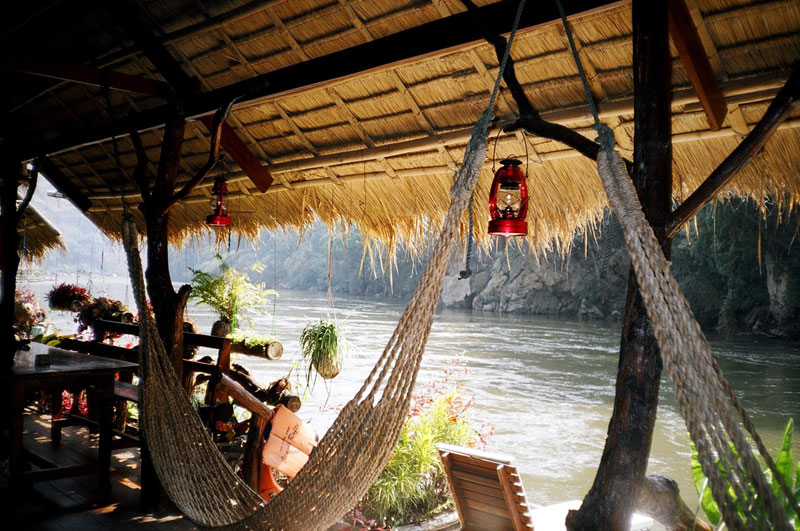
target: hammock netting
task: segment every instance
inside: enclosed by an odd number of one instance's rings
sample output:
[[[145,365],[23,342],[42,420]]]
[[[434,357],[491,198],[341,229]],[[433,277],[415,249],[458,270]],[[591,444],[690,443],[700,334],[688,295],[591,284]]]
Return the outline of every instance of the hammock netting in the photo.
[[[212,441],[178,381],[147,305],[136,227],[129,216],[123,224],[123,240],[140,321],[140,362],[143,400],[142,429],[156,472],[171,500],[189,519],[202,526],[237,529],[292,530],[326,529],[349,510],[380,474],[389,458],[404,423],[425,346],[432,325],[445,271],[472,193],[486,156],[488,127],[492,118],[491,112],[524,2],[520,6],[487,110],[473,128],[472,136],[451,190],[451,204],[431,258],[415,292],[386,347],[358,393],[347,403],[295,479],[268,505],[236,475]],[[676,388],[678,402],[714,496],[730,529],[789,529],[788,516],[771,489],[742,429],[741,421],[774,471],[774,464],[722,374],[643,213],[630,178],[616,151],[600,150],[598,170],[611,206],[620,222],[641,293],[657,339],[664,366]]]

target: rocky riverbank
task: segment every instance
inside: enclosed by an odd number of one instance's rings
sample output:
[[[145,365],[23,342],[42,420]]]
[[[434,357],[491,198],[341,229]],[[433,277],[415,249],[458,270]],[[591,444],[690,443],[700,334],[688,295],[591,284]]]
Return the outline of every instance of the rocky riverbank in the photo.
[[[628,261],[623,252],[612,250],[605,252],[601,249],[591,249],[585,254],[577,250],[564,257],[553,253],[541,256],[515,254],[506,258],[505,253],[472,265],[473,274],[467,279],[459,279],[459,272],[464,269],[464,262],[459,260],[451,263],[445,280],[441,299],[444,306],[505,313],[518,312],[549,315],[578,315],[593,319],[619,318],[624,308],[628,268]]]

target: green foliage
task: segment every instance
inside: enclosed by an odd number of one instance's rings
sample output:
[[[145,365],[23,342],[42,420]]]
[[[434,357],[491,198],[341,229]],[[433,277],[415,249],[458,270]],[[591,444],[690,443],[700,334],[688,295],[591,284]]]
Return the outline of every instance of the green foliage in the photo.
[[[300,337],[300,344],[303,358],[309,362],[306,374],[306,383],[308,387],[312,382],[312,369],[325,379],[332,379],[340,372],[342,361],[342,357],[346,349],[343,333],[339,326],[335,323],[326,319],[322,319],[318,322],[308,324],[303,330]]]
[[[474,397],[466,392],[463,383],[455,379],[458,371],[469,372],[459,360],[454,360],[452,366],[445,370],[443,376],[412,396],[409,414],[389,461],[381,474],[368,491],[354,512],[363,516],[362,520],[373,520],[379,524],[392,526],[425,520],[452,506],[447,480],[436,449],[440,443],[483,448],[493,432],[493,427],[487,424],[475,425],[470,414],[474,404]]]
[[[777,471],[784,480],[793,494],[795,503],[800,503],[800,461],[795,463],[792,453],[792,443],[794,427],[793,419],[789,419],[783,435],[781,449],[775,464]],[[696,447],[692,444],[691,472],[693,481],[700,497],[700,504],[712,524],[716,525],[720,523],[722,519],[721,511],[712,496],[708,481],[702,471]],[[784,494],[777,479],[773,477],[771,472],[768,468],[765,473],[770,480],[771,486],[779,502],[783,505],[788,515],[794,514],[791,501]],[[800,531],[800,516],[795,514],[792,524],[796,530]],[[737,498],[729,482],[728,488],[731,498],[738,503]],[[717,465],[725,478],[724,469],[718,459]],[[743,511],[739,507],[739,513],[743,516]],[[750,490],[754,492],[753,486],[749,486]]]
[[[199,270],[189,268],[192,273],[191,283],[192,287],[191,298],[209,306],[218,313],[221,320],[231,323],[232,327],[236,329],[238,316],[246,312],[267,312],[267,297],[277,295],[275,290],[265,289],[264,285],[250,282],[248,275],[235,269],[225,262],[218,254],[216,258],[220,261],[219,274],[214,274]],[[257,267],[256,272],[261,272]]]
[[[752,330],[753,323],[746,322],[747,315],[756,307],[768,307],[771,301],[767,285],[768,276],[782,274],[788,281],[787,301],[800,301],[800,253],[793,246],[794,238],[800,218],[797,211],[791,212],[779,205],[765,205],[763,212],[754,201],[731,200],[726,202],[708,205],[697,215],[695,222],[691,223],[688,238],[685,231],[674,239],[672,259],[675,274],[698,320],[705,325],[715,326],[722,332],[728,334],[744,329]],[[774,269],[768,270],[768,264],[776,264]],[[786,323],[777,323],[785,327]]]
[[[288,231],[263,231],[259,240],[253,248],[243,246],[225,259],[233,268],[244,269],[255,260],[265,261],[270,267],[262,273],[250,273],[250,280],[262,282],[280,289],[322,291],[327,290],[328,260],[328,246],[331,242],[331,283],[335,295],[374,295],[388,297],[407,297],[414,291],[421,269],[419,265],[424,264],[431,247],[423,247],[420,256],[412,256],[398,243],[397,259],[392,268],[386,265],[386,249],[373,247],[365,256],[362,268],[363,237],[354,226],[346,230],[339,229],[332,238],[325,224],[318,222],[301,234]],[[210,257],[207,249],[182,249],[176,261],[200,264],[208,261]]]
[[[438,396],[424,410],[409,418],[404,426],[391,458],[383,472],[367,492],[363,509],[364,514],[381,522],[392,525],[422,520],[439,512],[452,504],[447,487],[447,481],[436,448],[438,444],[445,443],[465,446],[474,444],[478,438],[467,417],[458,412],[459,394],[455,389],[447,394]]]

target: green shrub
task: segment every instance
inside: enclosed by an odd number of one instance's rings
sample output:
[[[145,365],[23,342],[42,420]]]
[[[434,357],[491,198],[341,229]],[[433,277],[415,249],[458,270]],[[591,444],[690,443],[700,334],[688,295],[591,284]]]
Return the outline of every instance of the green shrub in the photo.
[[[437,445],[443,443],[467,446],[483,445],[491,430],[484,425],[476,430],[470,421],[469,412],[473,405],[473,397],[467,396],[461,386],[451,386],[443,391],[441,382],[412,399],[412,407],[389,462],[384,470],[368,491],[359,508],[366,518],[391,526],[424,520],[452,506],[446,478],[437,451]],[[453,374],[447,371],[444,382]]]

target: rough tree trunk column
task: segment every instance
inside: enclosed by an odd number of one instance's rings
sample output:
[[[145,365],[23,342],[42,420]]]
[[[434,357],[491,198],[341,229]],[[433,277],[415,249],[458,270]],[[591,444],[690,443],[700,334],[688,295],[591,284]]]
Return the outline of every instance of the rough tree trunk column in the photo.
[[[649,320],[644,309],[638,287],[631,272],[629,279],[614,406],[604,450],[595,480],[579,511],[571,511],[566,521],[569,531],[582,530],[623,531],[629,528],[629,519],[645,476],[655,420],[662,364]],[[671,83],[671,61],[669,50],[667,0],[633,0],[633,56],[635,129],[634,168],[633,178],[646,216],[669,258],[670,242],[665,236],[665,224],[671,206],[672,161],[670,117]]]
[[[176,374],[180,381],[182,369],[183,312],[188,298],[188,288],[184,287],[176,294],[172,284],[169,266],[169,208],[166,202],[174,195],[179,169],[182,145],[184,138],[185,120],[181,106],[176,104],[172,118],[166,123],[156,181],[149,197],[145,199],[142,208],[146,219],[148,264],[145,274],[147,282],[147,290],[154,312],[160,335],[168,353],[171,357]]]
[[[177,294],[172,285],[169,267],[168,244],[168,223],[169,213],[160,213],[156,210],[154,214],[149,213],[151,209],[145,208],[147,223],[147,242],[148,264],[146,274],[148,295],[152,304],[160,335],[173,362],[173,367],[180,380],[182,371],[183,337],[183,316],[188,296],[188,290],[184,285]]]
[[[182,375],[183,327],[183,314],[190,288],[185,285],[176,293],[172,285],[169,267],[169,209],[165,207],[165,201],[174,193],[179,167],[181,149],[184,136],[185,122],[181,108],[176,106],[172,119],[166,124],[157,177],[151,194],[143,194],[144,201],[141,208],[146,220],[148,265],[145,274],[147,282],[147,292],[153,308],[160,336],[172,361],[179,382]],[[165,503],[165,497],[152,463],[145,439],[142,449],[142,508],[146,511],[160,509]]]
[[[6,347],[0,368],[9,370],[13,362],[14,349],[8,347],[14,344],[13,326],[16,280],[19,263],[19,256],[18,252],[19,242],[16,219],[16,208],[17,188],[19,180],[19,164],[3,150],[0,154],[0,179],[2,183],[0,191],[0,206],[2,210],[0,217],[0,233],[2,244],[2,271],[0,275],[0,343]]]

